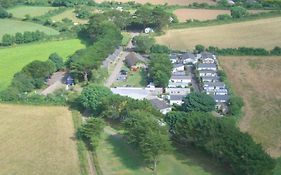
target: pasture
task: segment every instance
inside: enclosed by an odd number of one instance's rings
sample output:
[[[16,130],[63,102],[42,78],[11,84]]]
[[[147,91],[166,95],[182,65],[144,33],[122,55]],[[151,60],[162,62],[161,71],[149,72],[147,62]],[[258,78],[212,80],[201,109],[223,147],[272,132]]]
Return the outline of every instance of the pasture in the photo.
[[[226,14],[230,15],[230,11],[228,10],[217,10],[199,9],[178,9],[174,11],[174,13],[177,17],[180,22],[185,22],[187,20],[197,20],[201,21],[208,20],[216,19],[218,15]]]
[[[73,21],[74,23],[83,24],[87,23],[88,21],[84,19],[80,19],[75,16],[74,9],[71,9],[67,10],[62,13],[52,17],[51,19],[55,21],[60,21],[65,18],[67,18]]]
[[[79,41],[81,40],[73,39],[72,40],[54,41],[24,45],[13,47],[0,49],[0,91],[4,89],[9,85],[12,78],[15,73],[19,71],[27,64],[35,60],[47,60],[50,54],[56,52],[65,59],[72,54],[77,50],[82,48],[85,46]]]
[[[146,4],[144,3],[158,4],[164,4],[166,3],[170,5],[182,5],[182,6],[191,4],[195,2],[200,3],[215,4],[216,2],[212,0],[110,0],[109,1],[124,2],[122,3],[126,2],[135,1],[137,3]],[[100,3],[106,1],[108,1],[108,0],[97,0],[94,2]]]
[[[252,135],[255,141],[262,144],[264,148],[271,156],[276,157],[281,156],[281,116],[281,90],[280,92],[281,81],[280,77],[281,71],[281,57],[221,57],[219,60],[222,67],[225,71],[232,86],[237,95],[242,96],[245,103],[244,111],[245,115],[240,119],[239,126],[242,131],[247,132]]]
[[[215,46],[221,48],[235,48],[244,46],[245,47],[259,47],[268,49],[272,49],[276,46],[281,46],[281,29],[281,17],[274,18],[270,18],[252,21],[243,22],[228,24],[214,26],[198,27],[191,28],[181,29],[168,30],[163,36],[156,37],[156,41],[160,44],[167,45],[173,49],[184,50],[193,50],[196,44],[201,44],[207,47],[210,46]]]
[[[34,17],[43,15],[49,11],[57,8],[55,7],[48,7],[32,6],[19,6],[8,10],[8,12],[13,14],[13,17],[22,19],[26,16],[24,15],[30,15],[30,17]]]
[[[0,150],[1,148],[0,158],[1,162],[0,175],[10,175],[14,174],[23,175],[71,175],[80,175],[79,163],[74,134],[75,133],[72,120],[71,112],[66,107],[46,107],[32,106],[10,105],[0,104]]]
[[[145,167],[142,160],[140,154],[119,135],[117,134],[115,130],[109,127],[106,127],[102,140],[98,148],[97,152],[97,156],[101,169],[105,175],[153,175],[151,169]],[[188,149],[188,152],[173,151],[171,154],[162,156],[157,170],[157,174],[166,175],[176,174],[177,175],[222,175],[226,173],[221,169],[212,161],[203,156],[203,154],[197,152],[190,149]]]
[[[30,22],[14,20],[10,19],[0,19],[0,40],[1,40],[3,35],[6,34],[13,34],[13,35],[18,32],[22,33],[25,31],[34,31],[38,30],[48,35],[55,35],[59,34],[59,32],[51,28],[38,24]]]

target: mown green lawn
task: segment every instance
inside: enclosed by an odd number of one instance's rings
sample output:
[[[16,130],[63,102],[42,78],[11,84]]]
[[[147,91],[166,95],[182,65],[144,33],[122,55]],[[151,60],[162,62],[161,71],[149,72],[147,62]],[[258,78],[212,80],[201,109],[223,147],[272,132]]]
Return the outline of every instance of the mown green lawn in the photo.
[[[8,12],[13,14],[13,17],[22,19],[26,16],[24,15],[30,15],[32,17],[40,16],[45,14],[46,13],[51,10],[56,9],[56,7],[48,7],[32,6],[19,6],[8,10]]]
[[[122,32],[123,37],[121,45],[124,46],[126,46],[129,42],[131,38],[131,35],[130,34],[126,32]]]
[[[103,137],[97,151],[97,155],[100,166],[104,174],[109,175],[148,175],[153,174],[150,168],[145,167],[142,160],[140,155],[132,146],[128,145],[124,139],[120,135],[108,134],[104,133]],[[208,159],[201,153],[197,152],[193,150],[184,151],[175,150],[171,154],[162,156],[158,167],[157,171],[159,175],[223,175],[228,174],[215,164],[214,165],[213,160]]]
[[[111,86],[116,87],[125,86],[127,85],[133,87],[145,87],[147,85],[146,78],[146,72],[142,69],[135,72],[136,71],[131,71],[125,66],[123,66],[122,70],[126,70],[128,71],[128,75],[127,80],[123,81],[117,81]]]
[[[34,31],[38,30],[43,32],[48,35],[55,35],[59,34],[59,32],[51,28],[38,24],[30,22],[16,20],[10,19],[0,19],[0,43],[2,40],[2,36],[5,34],[14,34],[18,32],[22,33],[25,31]]]
[[[65,59],[70,55],[74,53],[75,51],[84,47],[80,40],[76,39],[71,39],[73,40],[54,41],[24,45],[8,48],[4,48],[0,49],[0,90],[2,90],[8,86],[14,74],[19,71],[27,64],[35,60],[47,60],[50,54],[56,52]]]
[[[52,17],[52,20],[56,21],[60,21],[65,18],[67,18],[71,20],[75,23],[83,24],[87,23],[88,20],[82,19],[80,19],[75,16],[74,9],[69,9],[67,10],[62,13]]]

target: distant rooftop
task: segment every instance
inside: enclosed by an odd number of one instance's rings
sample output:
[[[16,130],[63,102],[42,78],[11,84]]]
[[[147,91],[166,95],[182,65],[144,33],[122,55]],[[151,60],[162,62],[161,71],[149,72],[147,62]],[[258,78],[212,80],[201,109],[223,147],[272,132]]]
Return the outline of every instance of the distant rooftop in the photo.
[[[156,97],[155,99],[148,100],[151,102],[152,106],[159,110],[166,109],[170,107],[170,105],[168,105],[165,101],[157,99]]]

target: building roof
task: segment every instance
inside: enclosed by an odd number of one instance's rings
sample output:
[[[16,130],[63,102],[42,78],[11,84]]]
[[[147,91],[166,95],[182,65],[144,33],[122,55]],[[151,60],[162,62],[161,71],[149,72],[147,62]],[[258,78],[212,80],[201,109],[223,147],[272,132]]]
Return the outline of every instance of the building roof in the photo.
[[[183,64],[175,64],[174,63],[173,68],[178,68],[184,66]]]
[[[214,80],[218,81],[221,79],[217,76],[201,76],[202,80]]]
[[[171,79],[184,80],[191,79],[191,76],[181,75],[172,75]]]
[[[200,70],[199,73],[218,73],[216,71],[212,70]]]
[[[184,71],[176,71],[178,72],[173,72],[172,75],[175,76],[185,76],[186,74],[186,72]]]
[[[170,95],[170,101],[182,101],[185,97],[187,95]]]
[[[128,54],[125,58],[125,63],[130,67],[136,65],[136,64],[138,60],[136,53],[132,52]]]
[[[171,54],[170,57],[170,59],[178,59],[178,55],[176,54]]]
[[[187,52],[185,53],[180,57],[183,59],[195,59],[195,55],[191,53]]]
[[[217,65],[214,63],[200,63],[199,65],[198,63],[198,68],[217,68]]]
[[[204,87],[225,87],[225,84],[222,82],[205,82],[204,85]]]
[[[207,58],[213,58],[214,60],[214,54],[213,54],[209,52],[203,52],[202,51],[201,56],[202,59]]]
[[[159,110],[170,108],[170,104],[169,106],[165,101],[157,99],[157,98],[149,100],[151,102],[152,106]]]
[[[229,99],[229,95],[214,95],[212,96],[215,101],[217,102],[224,101],[228,101]]]

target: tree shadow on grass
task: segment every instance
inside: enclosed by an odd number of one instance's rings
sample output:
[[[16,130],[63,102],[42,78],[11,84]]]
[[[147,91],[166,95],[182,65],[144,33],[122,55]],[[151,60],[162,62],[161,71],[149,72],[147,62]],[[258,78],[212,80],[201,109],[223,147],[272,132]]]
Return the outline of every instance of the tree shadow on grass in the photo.
[[[141,168],[145,166],[144,165],[143,159],[140,154],[133,146],[128,144],[121,135],[117,134],[113,135],[110,135],[106,140],[107,142],[113,146],[113,152],[117,158],[118,157],[121,160],[122,164],[127,168],[131,170],[136,170]]]
[[[207,155],[202,151],[201,151],[190,145],[188,146],[184,146],[177,144],[174,143],[173,146],[175,148],[174,153],[175,157],[183,163],[189,165],[189,166],[194,165],[202,167],[202,169],[209,173],[213,175],[222,175],[231,174],[230,170],[222,165],[218,163],[211,157]]]

